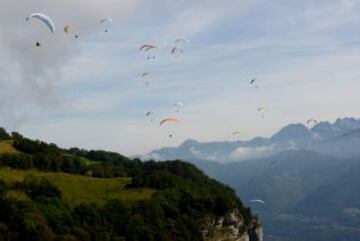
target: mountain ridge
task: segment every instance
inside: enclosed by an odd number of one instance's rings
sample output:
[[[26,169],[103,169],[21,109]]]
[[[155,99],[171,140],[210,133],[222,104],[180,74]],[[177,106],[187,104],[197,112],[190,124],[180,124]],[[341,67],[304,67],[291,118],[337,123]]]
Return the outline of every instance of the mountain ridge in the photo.
[[[255,137],[248,141],[240,141],[236,142],[228,141],[207,142],[203,143],[192,139],[186,140],[177,147],[165,148],[161,148],[153,151],[141,157],[143,159],[176,159],[180,157],[189,160],[201,159],[211,161],[217,161],[223,163],[240,161],[265,157],[287,150],[310,150],[340,158],[350,158],[360,155],[360,148],[358,148],[360,141],[360,119],[352,118],[338,119],[334,123],[327,122],[320,122],[310,128],[301,123],[295,124],[290,124],[282,128],[269,138],[259,137]]]

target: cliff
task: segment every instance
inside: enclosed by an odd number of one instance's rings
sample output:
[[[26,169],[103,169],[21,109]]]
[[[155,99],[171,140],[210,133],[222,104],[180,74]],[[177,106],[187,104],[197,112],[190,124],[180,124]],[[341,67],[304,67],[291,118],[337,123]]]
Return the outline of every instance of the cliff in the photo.
[[[251,223],[247,228],[245,224],[244,219],[238,210],[233,210],[225,215],[218,217],[208,216],[202,220],[201,231],[203,237],[205,241],[263,241],[263,234],[262,227],[260,223],[257,218],[253,218]]]

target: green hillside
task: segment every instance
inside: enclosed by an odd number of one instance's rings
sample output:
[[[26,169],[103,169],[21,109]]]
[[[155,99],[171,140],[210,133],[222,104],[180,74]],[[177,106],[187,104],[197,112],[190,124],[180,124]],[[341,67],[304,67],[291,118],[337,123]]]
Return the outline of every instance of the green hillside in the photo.
[[[180,161],[155,162],[157,161],[142,162],[137,159],[131,159],[116,153],[97,150],[86,150],[75,148],[63,149],[54,144],[28,139],[17,133],[8,134],[0,127],[0,241],[10,240],[15,241],[129,241],[168,241],[207,240],[211,235],[204,236],[201,232],[204,220],[215,219],[236,212],[241,220],[239,230],[240,234],[253,233],[255,228],[259,226],[257,219],[251,213],[250,209],[245,207],[232,189],[210,178],[191,164]]]
[[[14,154],[19,153],[12,145],[13,142],[10,140],[2,140],[4,141],[0,141],[0,155],[5,154]]]
[[[47,173],[34,170],[15,170],[7,168],[0,168],[0,178],[9,183],[21,182],[28,176],[32,176],[38,178],[44,178],[55,184],[62,192],[64,201],[70,205],[75,206],[82,203],[92,203],[103,204],[112,199],[131,201],[137,201],[147,199],[149,199],[155,191],[147,188],[131,189],[126,189],[125,186],[131,183],[131,178],[111,178],[107,179],[88,177],[79,175],[75,175],[63,173]]]

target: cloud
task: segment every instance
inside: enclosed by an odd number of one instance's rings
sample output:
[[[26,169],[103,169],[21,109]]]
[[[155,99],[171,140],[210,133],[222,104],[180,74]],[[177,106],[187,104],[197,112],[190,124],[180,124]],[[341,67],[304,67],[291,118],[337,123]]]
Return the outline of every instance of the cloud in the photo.
[[[189,150],[192,155],[197,158],[200,159],[204,160],[217,161],[221,160],[221,155],[217,155],[217,153],[204,153],[200,150],[199,150],[195,147],[191,147],[190,150]]]
[[[73,37],[62,33],[62,27],[66,24],[71,24],[72,30],[81,36],[81,42],[91,38],[91,34],[99,31],[98,21],[105,16],[112,16],[119,19],[131,13],[140,1],[117,1],[113,0],[97,1],[92,0],[86,1],[73,1],[69,0],[59,1],[37,0],[4,0],[0,2],[0,7],[3,11],[0,17],[1,26],[0,33],[0,49],[1,53],[0,60],[0,124],[12,129],[19,124],[27,119],[29,112],[34,113],[38,111],[48,111],[61,105],[62,101],[56,83],[61,80],[62,67],[81,53],[81,49]],[[25,18],[33,12],[42,12],[48,14],[53,19],[57,26],[57,32],[50,35],[48,31],[37,19],[25,23]],[[37,41],[41,43],[41,48],[34,47]]]
[[[273,154],[276,147],[275,145],[269,145],[267,146],[263,146],[254,148],[248,147],[240,147],[230,154],[230,157],[235,160],[242,161],[240,160],[245,160],[261,158]]]

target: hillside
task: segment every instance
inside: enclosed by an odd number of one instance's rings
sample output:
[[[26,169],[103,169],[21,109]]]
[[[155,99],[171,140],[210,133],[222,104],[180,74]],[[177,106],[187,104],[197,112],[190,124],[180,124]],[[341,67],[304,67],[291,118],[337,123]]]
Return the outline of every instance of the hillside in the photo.
[[[13,144],[11,140],[2,140],[4,141],[0,141],[0,155],[5,154],[16,154],[19,152],[11,145]]]
[[[257,218],[251,214],[250,209],[245,207],[232,189],[206,176],[193,165],[179,161],[155,162],[142,162],[136,159],[132,160],[117,153],[102,151],[89,151],[77,148],[63,149],[51,144],[26,138],[17,133],[7,134],[4,129],[0,129],[1,152],[0,157],[0,240],[89,241],[125,240],[129,241],[166,240],[243,240],[262,241],[261,226]]]
[[[32,170],[17,170],[6,168],[0,168],[0,178],[10,184],[23,181],[30,176],[36,178],[43,178],[50,181],[56,185],[61,191],[63,200],[71,206],[75,206],[84,203],[89,203],[104,204],[113,199],[128,201],[136,201],[150,199],[155,190],[145,188],[133,189],[128,189],[125,187],[131,183],[131,178],[110,178],[104,179],[64,173],[49,173]],[[23,197],[25,193],[21,192],[19,197]]]

